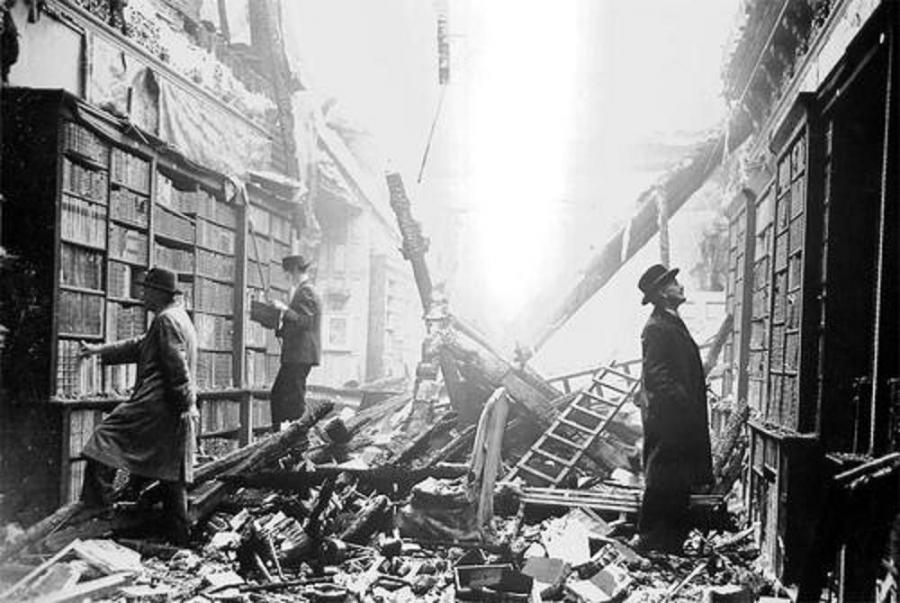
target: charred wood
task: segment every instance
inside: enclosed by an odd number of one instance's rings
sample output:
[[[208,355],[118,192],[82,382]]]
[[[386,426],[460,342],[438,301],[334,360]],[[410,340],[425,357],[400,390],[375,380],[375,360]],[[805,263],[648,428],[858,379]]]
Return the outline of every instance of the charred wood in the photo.
[[[339,537],[340,540],[355,544],[364,544],[368,539],[380,526],[383,521],[388,515],[390,507],[390,501],[386,496],[378,495],[369,501],[347,528],[342,531]]]

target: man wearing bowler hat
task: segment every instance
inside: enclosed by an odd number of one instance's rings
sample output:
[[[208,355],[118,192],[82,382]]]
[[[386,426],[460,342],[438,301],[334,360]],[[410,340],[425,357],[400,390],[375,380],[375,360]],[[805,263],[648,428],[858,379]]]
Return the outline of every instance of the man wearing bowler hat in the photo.
[[[712,484],[712,471],[705,378],[698,348],[678,313],[678,308],[685,300],[683,287],[677,279],[678,270],[656,264],[647,269],[638,281],[638,287],[643,294],[642,304],[653,304],[653,310],[642,332],[642,376],[645,404],[643,410],[645,488],[638,525],[639,537],[635,544],[638,549],[679,553],[689,530],[689,504],[691,492]]]
[[[309,272],[310,263],[301,255],[290,255],[283,258],[282,267],[289,275],[291,284],[290,303],[285,304],[279,300],[272,303],[281,311],[280,326],[276,334],[282,338],[281,366],[272,388],[270,403],[273,429],[279,430],[283,422],[300,418],[305,410],[306,381],[312,367],[318,365],[320,360],[321,325],[321,302],[310,281]]]
[[[193,481],[193,460],[197,419],[195,375],[196,353],[196,332],[180,298],[174,272],[160,268],[151,268],[143,280],[142,297],[145,307],[155,315],[149,329],[140,337],[103,345],[81,342],[80,356],[99,354],[104,364],[137,364],[137,378],[130,398],[116,407],[95,429],[83,452],[87,460],[81,499],[87,506],[104,506],[111,502],[113,481],[116,469],[128,471],[133,488],[157,479],[165,486],[164,510],[169,521],[169,535],[176,542],[183,543],[187,540],[189,525],[186,484]]]

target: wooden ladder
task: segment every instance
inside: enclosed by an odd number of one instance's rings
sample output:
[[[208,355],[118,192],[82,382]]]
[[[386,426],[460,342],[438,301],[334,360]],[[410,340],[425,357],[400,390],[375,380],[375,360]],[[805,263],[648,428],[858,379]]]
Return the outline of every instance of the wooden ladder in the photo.
[[[640,384],[640,379],[616,369],[609,365],[600,368],[593,376],[589,385],[577,393],[574,399],[553,421],[551,425],[522,457],[516,465],[504,479],[508,481],[520,477],[530,486],[559,487],[605,430],[622,406],[632,399]]]

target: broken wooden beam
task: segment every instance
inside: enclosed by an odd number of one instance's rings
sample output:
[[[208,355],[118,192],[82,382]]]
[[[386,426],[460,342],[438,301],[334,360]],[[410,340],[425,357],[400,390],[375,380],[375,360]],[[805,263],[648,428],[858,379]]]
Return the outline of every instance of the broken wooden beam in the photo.
[[[339,537],[340,540],[355,544],[364,544],[367,540],[377,529],[381,520],[388,514],[391,503],[387,496],[379,495],[369,501],[347,528],[342,531]]]
[[[283,455],[306,447],[306,435],[311,428],[333,410],[334,404],[330,400],[311,404],[306,413],[298,420],[293,422],[284,430],[247,446],[251,449],[248,455],[226,471],[233,475],[239,473],[257,470],[273,462]],[[191,498],[191,519],[195,522],[209,515],[235,486],[219,481]],[[206,479],[213,479],[224,475],[225,471],[205,475]]]
[[[318,465],[313,471],[258,471],[221,476],[222,481],[242,487],[261,488],[284,491],[303,491],[312,486],[345,473],[362,482],[375,482],[403,484],[413,484],[429,477],[440,479],[449,479],[461,477],[467,473],[467,465],[456,463],[440,463],[412,470],[404,467],[385,466],[368,469],[343,467],[339,465]]]

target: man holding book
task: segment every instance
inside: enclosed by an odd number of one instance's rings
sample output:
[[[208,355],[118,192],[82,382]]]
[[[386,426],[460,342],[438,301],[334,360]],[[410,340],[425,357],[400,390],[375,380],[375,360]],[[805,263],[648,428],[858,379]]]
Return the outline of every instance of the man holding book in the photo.
[[[318,365],[320,360],[321,320],[321,302],[310,281],[309,272],[310,263],[301,255],[288,255],[282,259],[282,267],[289,275],[291,286],[289,295],[290,303],[286,304],[279,300],[272,302],[281,314],[276,334],[282,338],[281,365],[273,386],[270,399],[273,430],[279,430],[283,422],[295,420],[301,417],[305,409],[306,380],[312,367]]]
[[[196,332],[182,302],[174,272],[160,268],[150,268],[143,282],[142,295],[144,304],[155,316],[147,332],[141,337],[103,345],[81,344],[80,356],[99,355],[105,364],[137,363],[137,379],[130,399],[120,404],[98,425],[82,452],[87,460],[81,500],[90,507],[110,504],[116,468],[128,471],[133,485],[158,479],[165,487],[164,511],[171,521],[170,536],[179,544],[187,540],[189,527],[186,485],[193,480],[193,463],[197,419],[195,374],[196,354]]]

